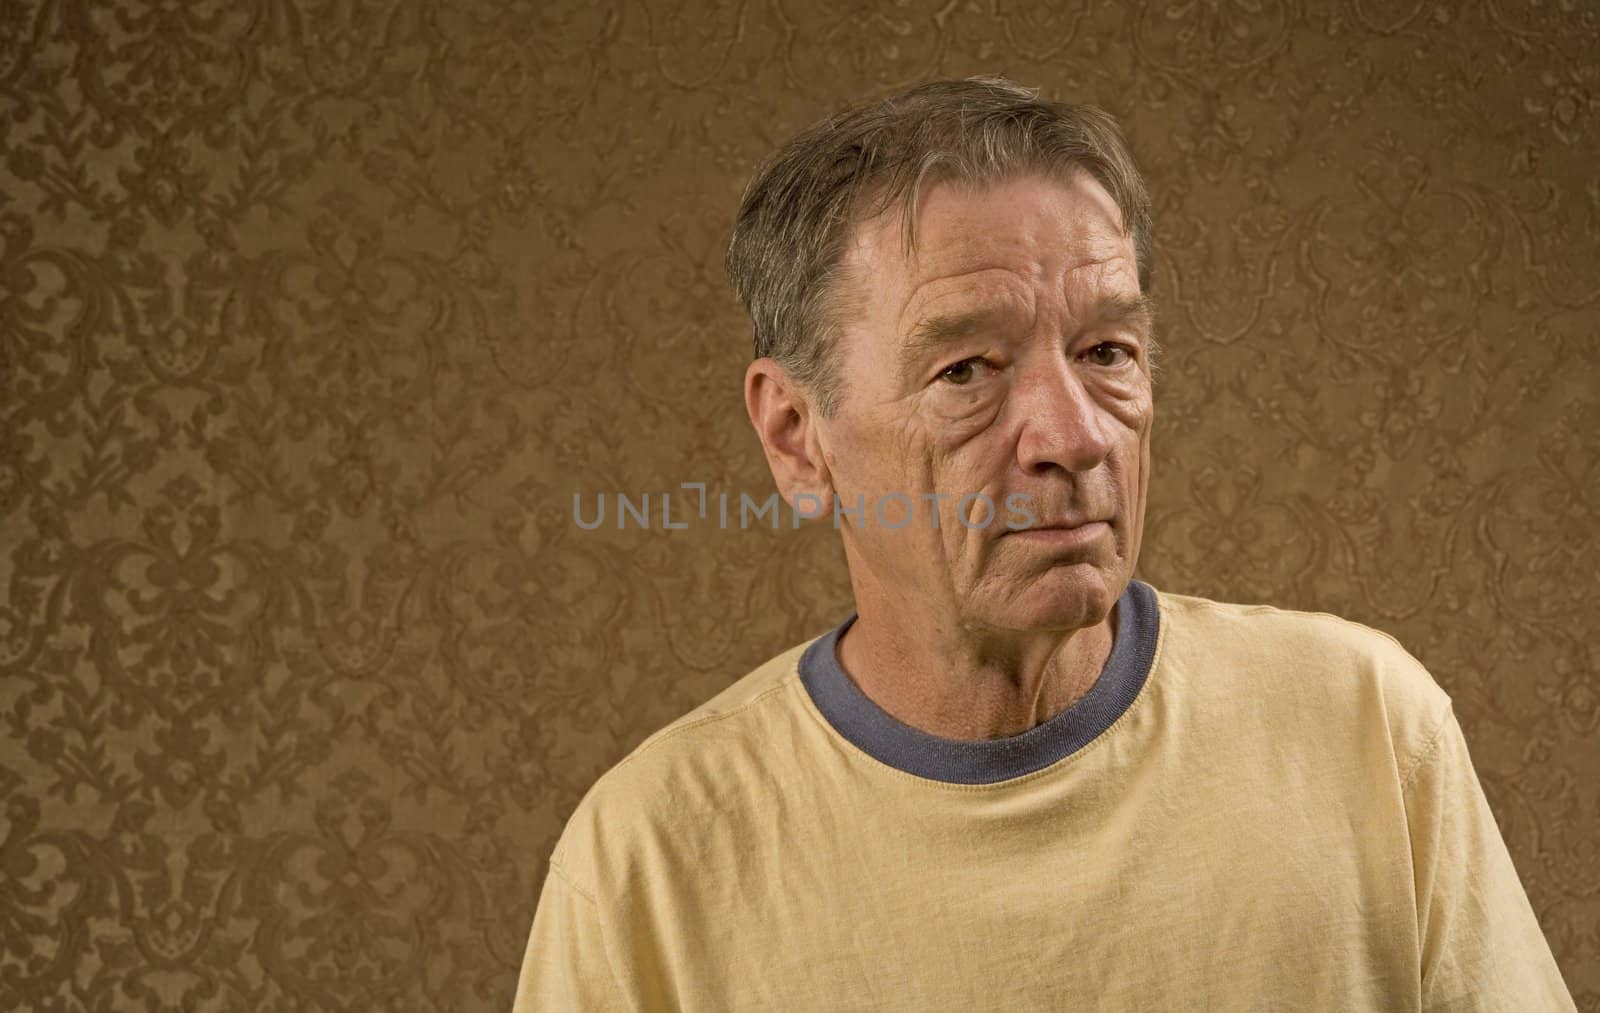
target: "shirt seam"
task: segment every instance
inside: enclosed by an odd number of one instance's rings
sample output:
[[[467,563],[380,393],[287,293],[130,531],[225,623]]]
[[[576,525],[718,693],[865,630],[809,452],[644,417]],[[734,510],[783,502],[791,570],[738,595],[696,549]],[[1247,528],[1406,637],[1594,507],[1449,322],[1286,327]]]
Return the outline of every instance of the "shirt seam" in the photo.
[[[598,903],[595,896],[578,884],[572,874],[553,858],[548,861],[549,870],[559,876],[567,885],[571,889],[584,899],[598,908]]]
[[[1447,701],[1441,709],[1441,713],[1432,732],[1401,774],[1401,784],[1402,796],[1411,790],[1413,780],[1417,777],[1421,770],[1437,753],[1441,744],[1453,710],[1453,705]]]
[[[736,716],[762,703],[769,697],[783,690],[797,672],[798,658],[775,684],[761,691],[755,696],[730,710],[714,712],[680,724],[672,724],[651,735],[627,756],[617,763],[613,770],[621,769],[661,742],[698,727]],[[807,641],[802,647],[810,645],[811,641]],[[609,771],[602,779],[609,776]]]
[[[575,878],[552,857],[548,864],[550,873],[556,875],[564,884],[593,908],[598,933],[600,938],[602,955],[610,974],[613,990],[628,1006],[630,1010],[637,1009],[637,1005],[629,992],[622,987],[623,978],[619,973],[611,952],[611,945],[606,933],[601,915],[601,906],[595,897],[576,882]]]
[[[1414,912],[1416,920],[1417,959],[1419,972],[1419,989],[1425,988],[1423,958],[1424,935],[1413,829],[1411,825],[1410,800],[1414,781],[1421,771],[1438,752],[1453,710],[1453,706],[1448,700],[1442,708],[1442,712],[1431,734],[1400,776],[1402,813],[1406,826],[1406,844],[1412,879]],[[1419,997],[1425,998],[1425,993],[1419,990]]]
[[[1220,602],[1199,597],[1184,595],[1186,599],[1214,611],[1233,612],[1240,614],[1253,614],[1266,612],[1332,619],[1347,627],[1378,634],[1397,648],[1409,654],[1409,650],[1392,634],[1382,629],[1334,613],[1318,610],[1293,609],[1264,603],[1245,604]]]

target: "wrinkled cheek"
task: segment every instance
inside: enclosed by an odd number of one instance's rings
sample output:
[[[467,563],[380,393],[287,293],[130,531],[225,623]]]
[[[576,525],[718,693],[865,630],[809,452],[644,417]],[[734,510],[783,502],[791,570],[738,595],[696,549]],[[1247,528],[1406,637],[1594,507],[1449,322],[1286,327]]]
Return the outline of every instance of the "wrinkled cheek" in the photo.
[[[1150,469],[1152,436],[1153,430],[1152,420],[1148,419],[1139,435],[1139,452],[1138,456],[1139,476],[1138,488],[1140,501],[1142,504],[1147,486]]]
[[[1153,405],[1144,417],[1144,425],[1139,435],[1139,451],[1137,457],[1138,474],[1133,485],[1132,501],[1128,520],[1128,539],[1127,550],[1130,562],[1136,562],[1141,547],[1143,522],[1146,509],[1151,465],[1151,439],[1153,431]]]
[[[930,419],[928,426],[930,437],[930,448],[935,454],[947,456],[953,455],[966,445],[991,429],[995,424],[999,414],[999,405],[994,403],[986,403],[960,415],[939,415]]]
[[[929,491],[936,491],[943,498],[940,504],[941,523],[963,532],[973,531],[981,533],[982,529],[1004,524],[1007,514],[1004,500],[1006,449],[1001,442],[991,441],[969,443],[957,453],[934,453],[930,458]]]
[[[939,541],[944,567],[957,590],[970,592],[984,577],[985,561],[983,550],[982,531],[965,529],[955,518],[954,504],[949,504],[944,512],[948,515],[943,518]]]

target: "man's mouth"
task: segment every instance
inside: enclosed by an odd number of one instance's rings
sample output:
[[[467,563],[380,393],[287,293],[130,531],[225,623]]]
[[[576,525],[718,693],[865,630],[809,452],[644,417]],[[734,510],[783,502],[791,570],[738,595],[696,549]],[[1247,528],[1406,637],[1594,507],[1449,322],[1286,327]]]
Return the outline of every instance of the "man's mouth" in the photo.
[[[1038,545],[1042,547],[1066,550],[1084,547],[1109,534],[1112,528],[1109,521],[1095,519],[1074,522],[1070,520],[1057,521],[1009,530],[1002,537]]]

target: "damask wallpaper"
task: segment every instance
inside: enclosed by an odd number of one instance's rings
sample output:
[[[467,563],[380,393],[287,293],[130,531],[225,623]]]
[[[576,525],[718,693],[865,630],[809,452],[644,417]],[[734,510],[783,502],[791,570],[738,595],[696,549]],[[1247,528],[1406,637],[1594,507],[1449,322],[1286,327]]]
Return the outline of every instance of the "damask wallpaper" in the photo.
[[[799,128],[853,100],[931,77],[993,72],[1113,111],[1125,124],[1153,187],[1164,345],[1143,579],[1176,592],[1334,612],[1394,633],[1453,695],[1488,796],[1579,1008],[1600,1011],[1600,549],[1600,9],[1590,0],[1071,0],[1033,8],[1003,0],[450,0],[3,0],[0,30],[0,1008],[8,1010],[507,1010],[550,846],[585,788],[640,740],[779,650],[826,630],[850,608],[842,557],[828,523],[793,530],[578,528],[572,495],[771,491],[739,394],[750,334],[720,268],[738,195],[758,159]]]

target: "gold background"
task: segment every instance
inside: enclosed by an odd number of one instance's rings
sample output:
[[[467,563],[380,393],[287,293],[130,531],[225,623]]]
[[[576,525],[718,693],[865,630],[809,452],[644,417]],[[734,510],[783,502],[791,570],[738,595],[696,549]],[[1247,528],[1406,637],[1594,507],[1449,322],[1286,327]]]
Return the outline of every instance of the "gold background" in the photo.
[[[1395,633],[1454,697],[1483,781],[1550,942],[1582,1009],[1600,1010],[1600,644],[1595,629],[1600,533],[1600,16],[1591,0],[1058,3],[1047,13],[996,0],[452,3],[281,0],[105,5],[78,0],[7,0],[0,8],[0,582],[0,1009],[506,1010],[550,847],[581,792],[637,742],[768,657],[842,619],[849,592],[833,530],[578,530],[571,496],[674,491],[682,481],[763,499],[772,487],[740,401],[749,330],[720,272],[736,198],[759,156],[843,102],[934,76],[1002,72],[1058,98],[1100,102],[1123,120],[1152,184],[1165,343],[1143,577],[1165,590],[1338,613]]]

